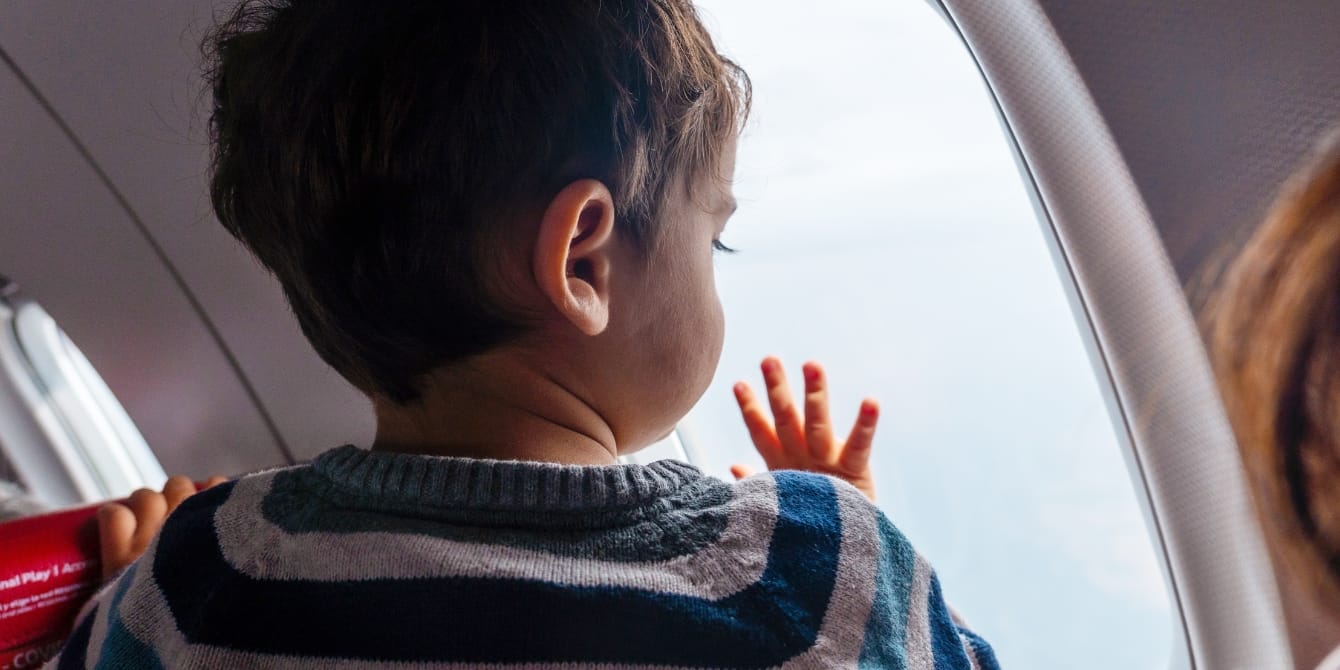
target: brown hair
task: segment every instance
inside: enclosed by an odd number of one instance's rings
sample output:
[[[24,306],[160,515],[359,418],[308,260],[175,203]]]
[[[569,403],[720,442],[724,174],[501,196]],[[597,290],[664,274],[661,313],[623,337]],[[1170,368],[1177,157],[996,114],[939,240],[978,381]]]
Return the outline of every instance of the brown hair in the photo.
[[[718,53],[689,0],[247,0],[206,41],[206,72],[211,91],[212,202],[219,221],[277,277],[302,330],[322,358],[362,391],[401,403],[416,401],[422,376],[435,368],[498,346],[526,331],[528,317],[505,304],[489,279],[500,251],[516,239],[520,214],[544,206],[564,185],[581,178],[599,179],[614,195],[618,230],[645,252],[656,240],[658,213],[672,184],[693,184],[720,164],[749,107],[749,83],[742,70]]]
[[[1287,184],[1262,227],[1256,232],[1225,275],[1223,285],[1207,307],[1207,342],[1225,406],[1234,429],[1257,510],[1281,568],[1334,612],[1340,612],[1340,143],[1333,142]]]

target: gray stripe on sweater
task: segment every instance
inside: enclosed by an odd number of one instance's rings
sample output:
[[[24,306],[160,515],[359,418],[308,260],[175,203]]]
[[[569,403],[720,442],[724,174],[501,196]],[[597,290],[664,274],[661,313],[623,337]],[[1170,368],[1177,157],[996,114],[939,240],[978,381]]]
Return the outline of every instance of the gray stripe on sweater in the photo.
[[[91,628],[87,648],[89,652],[84,659],[87,670],[93,670],[93,664],[97,656],[95,652],[101,649],[106,637],[109,625],[110,609],[108,605],[104,604],[99,607]],[[115,587],[118,582],[114,580],[100,589],[81,610],[78,620],[82,619],[87,610],[89,605],[95,602],[110,602],[110,593]]]
[[[929,618],[929,604],[931,580],[931,567],[922,556],[917,555],[914,567],[910,597],[905,645],[908,662],[908,670],[935,670],[935,662]]]
[[[449,538],[380,531],[328,533],[320,532],[290,533],[263,517],[261,509],[279,472],[274,472],[242,479],[214,515],[222,553],[234,568],[257,579],[336,581],[362,579],[464,576],[541,580],[576,586],[623,586],[716,600],[727,597],[755,583],[766,568],[768,551],[777,516],[776,483],[768,476],[753,477],[729,487],[733,494],[727,506],[726,525],[715,542],[694,553],[659,561],[635,563],[604,561],[515,546],[456,541]],[[394,561],[369,561],[369,554],[381,559],[394,557]]]

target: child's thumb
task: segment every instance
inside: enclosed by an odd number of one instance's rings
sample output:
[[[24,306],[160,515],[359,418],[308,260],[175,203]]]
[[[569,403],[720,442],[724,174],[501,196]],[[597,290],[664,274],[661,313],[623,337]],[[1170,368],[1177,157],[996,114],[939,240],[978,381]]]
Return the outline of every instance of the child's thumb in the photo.
[[[754,471],[750,468],[741,464],[735,464],[730,467],[730,470],[733,476],[738,480],[746,478],[753,475]]]

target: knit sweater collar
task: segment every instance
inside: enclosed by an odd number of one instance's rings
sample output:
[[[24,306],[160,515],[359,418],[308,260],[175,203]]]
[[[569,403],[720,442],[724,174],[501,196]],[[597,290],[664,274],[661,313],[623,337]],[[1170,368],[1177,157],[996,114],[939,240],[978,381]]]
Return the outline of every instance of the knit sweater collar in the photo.
[[[339,489],[375,498],[410,501],[420,505],[446,508],[506,511],[556,511],[611,510],[643,506],[709,479],[699,469],[684,462],[665,460],[646,465],[627,464],[580,466],[538,462],[428,456],[365,450],[347,445],[323,453],[314,460],[311,467]]]

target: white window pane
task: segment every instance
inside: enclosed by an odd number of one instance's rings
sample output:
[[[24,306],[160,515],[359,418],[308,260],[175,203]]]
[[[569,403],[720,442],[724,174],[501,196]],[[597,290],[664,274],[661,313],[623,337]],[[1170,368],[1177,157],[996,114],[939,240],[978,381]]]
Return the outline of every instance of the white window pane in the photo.
[[[796,0],[706,0],[698,2],[722,49],[745,67],[755,81],[755,108],[737,159],[736,190],[741,207],[721,239],[743,253],[717,259],[718,284],[728,320],[722,364],[711,388],[680,429],[691,451],[721,477],[733,461],[760,465],[736,411],[729,387],[739,379],[761,386],[757,365],[764,354],[780,355],[794,381],[804,360],[825,363],[832,381],[834,417],[844,434],[863,395],[877,396],[884,408],[874,456],[882,507],[939,569],[948,599],[994,645],[1005,668],[1164,668],[1170,663],[1174,629],[1164,582],[1106,401],[1107,381],[1097,379],[1049,248],[979,75],[957,36],[925,2],[838,0],[822,5]]]
[[[34,302],[21,302],[0,325],[12,329],[12,343],[0,363],[10,368],[4,371],[21,391],[12,397],[10,411],[26,411],[36,418],[44,437],[6,446],[11,457],[24,457],[17,450],[50,449],[60,466],[59,474],[48,468],[19,473],[33,491],[41,491],[63,479],[72,483],[78,498],[50,494],[45,502],[56,505],[124,496],[139,487],[160,488],[166,477],[160,465],[129,416],[93,366],[44,309]]]

